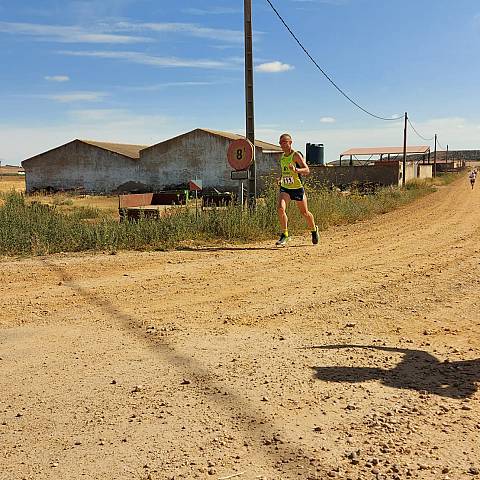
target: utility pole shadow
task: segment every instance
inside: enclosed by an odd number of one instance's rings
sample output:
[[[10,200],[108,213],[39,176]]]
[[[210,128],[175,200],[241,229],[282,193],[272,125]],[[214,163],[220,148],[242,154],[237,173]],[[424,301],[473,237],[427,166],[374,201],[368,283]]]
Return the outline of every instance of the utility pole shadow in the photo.
[[[371,380],[376,380],[387,386],[402,389],[414,390],[451,398],[460,399],[471,397],[477,390],[477,382],[480,382],[480,359],[453,362],[447,361],[442,362],[432,355],[422,350],[406,349],[393,347],[362,345],[350,345],[330,345],[306,347],[326,350],[341,349],[365,349],[404,354],[401,361],[392,369],[386,369],[371,367],[344,367],[340,366],[318,367],[313,367],[315,377],[322,381],[333,382],[347,382],[356,383]]]
[[[204,396],[209,402],[218,404],[219,408],[237,422],[243,433],[245,440],[253,439],[262,453],[267,465],[271,467],[277,465],[278,473],[282,475],[282,460],[286,458],[292,459],[286,467],[290,468],[301,468],[304,473],[314,468],[308,460],[314,456],[314,452],[294,441],[278,443],[269,439],[275,439],[279,432],[280,424],[277,425],[253,403],[244,396],[235,391],[226,383],[216,380],[214,373],[192,356],[182,354],[165,337],[160,341],[146,335],[143,322],[131,315],[124,312],[109,300],[101,297],[92,290],[82,287],[75,278],[60,266],[46,259],[41,260],[49,268],[55,271],[61,280],[88,303],[97,307],[105,313],[121,328],[128,332],[140,342],[146,345],[153,353],[179,370],[183,375],[195,379],[199,394]],[[216,395],[211,392],[224,391],[225,395]],[[317,466],[317,473],[321,467]]]

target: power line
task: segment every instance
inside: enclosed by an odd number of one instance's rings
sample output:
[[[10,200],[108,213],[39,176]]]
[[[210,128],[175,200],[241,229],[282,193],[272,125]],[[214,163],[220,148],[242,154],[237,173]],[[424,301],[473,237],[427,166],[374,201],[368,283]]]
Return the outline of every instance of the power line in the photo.
[[[370,112],[364,108],[347,95],[329,76],[318,64],[298,39],[292,31],[276,9],[272,4],[270,0],[266,0],[267,2],[280,20],[288,31],[292,36],[300,47],[314,64],[333,86],[349,101],[365,113],[375,118],[386,121],[396,121],[404,118],[403,117],[391,118],[387,118],[376,115]]]
[[[415,128],[412,123],[411,123],[409,118],[407,118],[407,120],[414,132],[421,138],[426,141],[431,141],[435,138],[434,137],[428,138],[425,137],[420,134]]]

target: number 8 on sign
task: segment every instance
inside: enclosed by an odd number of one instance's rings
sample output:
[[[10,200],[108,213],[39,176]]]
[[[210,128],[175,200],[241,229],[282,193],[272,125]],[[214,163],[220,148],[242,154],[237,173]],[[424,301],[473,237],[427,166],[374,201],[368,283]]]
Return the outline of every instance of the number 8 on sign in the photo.
[[[246,139],[237,139],[230,143],[227,153],[227,159],[230,166],[236,171],[247,170],[252,163],[254,159],[254,149],[252,143]]]

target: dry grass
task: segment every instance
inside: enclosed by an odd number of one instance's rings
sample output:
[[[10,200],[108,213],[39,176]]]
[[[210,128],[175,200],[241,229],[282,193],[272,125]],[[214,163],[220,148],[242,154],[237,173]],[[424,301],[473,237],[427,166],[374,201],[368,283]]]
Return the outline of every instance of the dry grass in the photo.
[[[33,201],[49,205],[54,205],[60,212],[69,213],[78,208],[82,208],[99,209],[102,213],[107,214],[110,218],[119,219],[118,208],[118,196],[83,195],[64,193],[45,194],[41,193],[38,193],[28,196],[28,201],[32,202]]]
[[[83,195],[64,193],[57,193],[49,195],[40,193],[27,196],[27,201],[31,202],[33,201],[44,204],[55,205],[61,211],[70,212],[77,207],[92,208],[96,208],[100,210],[113,218],[118,219],[118,196],[105,196]],[[0,193],[7,193],[13,191],[21,193],[25,192],[25,177],[14,175],[0,175]],[[2,203],[2,199],[0,199],[0,204]]]
[[[276,205],[277,187],[273,186],[268,190],[264,203],[254,210],[245,210],[233,205],[226,208],[203,211],[198,215],[191,209],[180,209],[171,215],[166,215],[157,220],[142,218],[137,222],[120,222],[106,209],[75,205],[77,201],[98,202],[104,205],[117,199],[110,197],[75,197],[64,194],[26,197],[14,192],[3,194],[4,204],[0,206],[0,255],[42,255],[59,252],[94,250],[102,251],[168,249],[176,248],[188,242],[212,243],[220,240],[231,242],[255,241],[274,238],[279,230]],[[420,196],[430,193],[435,189],[422,183],[409,185],[406,189],[387,188],[377,191],[374,195],[364,196],[353,194],[347,197],[327,190],[309,191],[309,205],[321,230],[333,225],[346,224],[392,210]],[[295,207],[289,210],[291,232],[304,232],[306,223]]]
[[[19,192],[25,192],[25,177],[18,175],[0,175],[0,192],[8,192],[12,190]]]

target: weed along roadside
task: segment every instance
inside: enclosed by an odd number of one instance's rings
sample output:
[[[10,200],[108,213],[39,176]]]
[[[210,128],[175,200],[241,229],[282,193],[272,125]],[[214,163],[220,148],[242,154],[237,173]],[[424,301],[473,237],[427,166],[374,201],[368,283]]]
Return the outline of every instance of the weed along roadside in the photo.
[[[43,255],[61,252],[135,250],[168,249],[178,248],[189,242],[204,244],[221,241],[236,243],[273,239],[278,231],[276,204],[277,188],[272,186],[254,211],[243,210],[238,206],[207,210],[197,216],[190,209],[178,209],[173,213],[154,220],[144,218],[134,222],[119,222],[97,207],[68,205],[69,209],[60,209],[59,205],[43,203],[39,197],[32,199],[14,191],[0,194],[0,254],[8,256],[23,255]],[[457,175],[448,175],[429,182],[410,183],[404,188],[383,188],[370,195],[348,194],[309,187],[309,205],[322,231],[331,226],[350,223],[393,210],[435,190],[435,185],[450,183]],[[304,235],[303,220],[295,208],[289,210],[290,226],[293,235]]]

